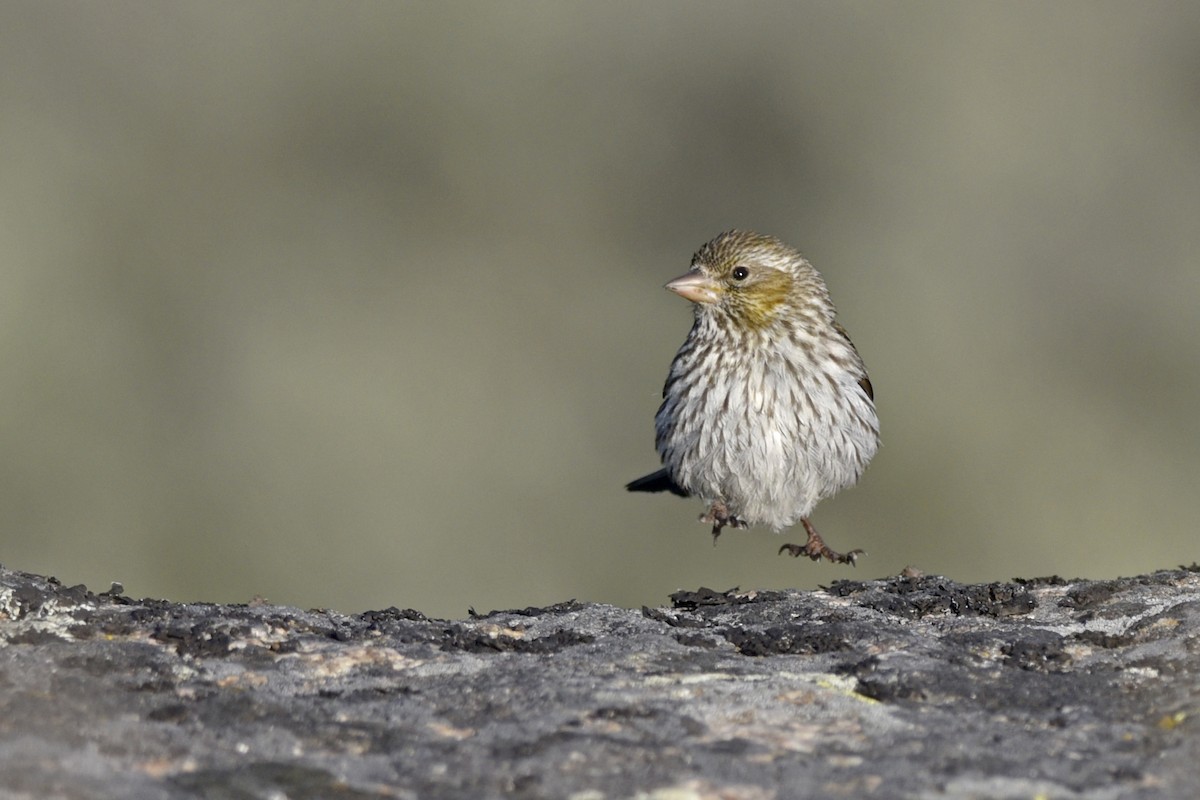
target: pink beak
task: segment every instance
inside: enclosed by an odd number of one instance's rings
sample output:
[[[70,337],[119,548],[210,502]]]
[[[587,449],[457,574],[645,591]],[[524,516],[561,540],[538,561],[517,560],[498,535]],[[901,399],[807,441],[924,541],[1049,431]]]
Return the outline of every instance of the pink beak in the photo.
[[[698,270],[694,269],[668,282],[664,288],[676,293],[688,300],[696,303],[715,304],[720,300],[719,285]]]

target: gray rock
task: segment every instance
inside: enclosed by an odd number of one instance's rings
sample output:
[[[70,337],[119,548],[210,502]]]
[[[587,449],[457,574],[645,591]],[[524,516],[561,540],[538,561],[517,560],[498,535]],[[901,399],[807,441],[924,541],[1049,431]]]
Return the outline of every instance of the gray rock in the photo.
[[[1193,567],[1110,581],[1027,580],[1008,584],[964,585],[936,576],[836,582],[822,592],[677,592],[670,607],[635,610],[572,602],[442,621],[395,608],[350,615],[269,605],[227,606],[129,599],[117,587],[103,594],[0,568],[0,796],[16,798],[651,798],[655,800],[806,798],[1200,798],[1200,571]]]

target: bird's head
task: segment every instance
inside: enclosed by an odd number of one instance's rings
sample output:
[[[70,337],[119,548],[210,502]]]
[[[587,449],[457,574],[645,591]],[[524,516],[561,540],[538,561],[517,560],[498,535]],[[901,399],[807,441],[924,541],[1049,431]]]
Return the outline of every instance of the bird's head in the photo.
[[[720,234],[695,253],[690,271],[666,284],[666,288],[697,304],[697,315],[714,314],[744,329],[759,330],[769,327],[786,316],[810,310],[814,305],[823,309],[829,305],[827,290],[819,274],[797,251],[771,236],[736,230]]]

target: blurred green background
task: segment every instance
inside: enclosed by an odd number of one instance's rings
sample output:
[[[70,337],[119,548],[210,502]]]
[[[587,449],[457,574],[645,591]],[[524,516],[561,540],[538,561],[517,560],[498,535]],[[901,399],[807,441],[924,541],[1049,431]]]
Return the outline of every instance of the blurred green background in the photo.
[[[0,563],[102,588],[119,579],[131,595],[217,601],[269,600],[352,611],[397,604],[445,616],[566,599],[657,605],[679,587],[782,588],[893,574],[908,564],[968,581],[1051,574],[1111,577],[1200,559],[1200,3],[825,3],[4,3],[0,11]],[[885,444],[860,486],[819,507],[814,519],[833,548],[866,548],[857,570],[775,556],[782,539],[763,529],[728,533],[712,548],[698,501],[624,493],[622,483],[657,467],[652,424],[667,366],[691,323],[689,304],[660,289],[713,234],[736,225],[774,234],[797,246],[822,270],[875,383]]]

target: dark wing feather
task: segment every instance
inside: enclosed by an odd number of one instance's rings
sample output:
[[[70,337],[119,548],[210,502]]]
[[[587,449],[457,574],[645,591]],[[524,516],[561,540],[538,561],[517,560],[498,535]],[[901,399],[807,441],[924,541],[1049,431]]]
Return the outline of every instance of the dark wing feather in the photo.
[[[633,492],[655,492],[668,491],[682,497],[689,497],[688,493],[671,479],[666,469],[664,468],[635,480],[626,485],[627,490]]]
[[[873,387],[868,376],[866,374],[859,380],[859,384],[869,398],[873,401],[874,397]],[[835,321],[833,324],[838,333],[842,336],[855,352],[857,354],[857,349],[845,328],[839,323]]]

